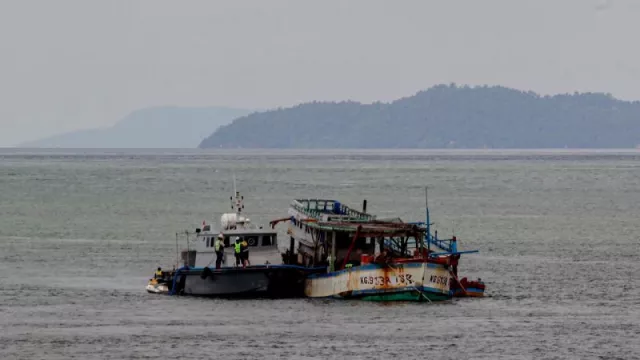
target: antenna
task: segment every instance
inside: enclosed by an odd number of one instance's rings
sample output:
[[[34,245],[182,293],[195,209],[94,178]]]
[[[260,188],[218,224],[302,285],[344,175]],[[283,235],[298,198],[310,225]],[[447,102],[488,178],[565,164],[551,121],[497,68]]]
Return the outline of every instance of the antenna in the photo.
[[[451,251],[453,252],[457,252],[457,240],[455,234],[455,230],[456,222],[455,218],[452,222],[452,232]]]
[[[235,200],[235,207],[236,213],[237,215],[241,213],[244,208],[243,202],[244,198],[243,196],[240,196],[240,194],[236,189],[236,182],[235,171],[233,174],[233,185]],[[234,209],[234,198],[232,195],[230,198],[231,206],[231,208]]]
[[[234,194],[237,194],[236,187],[236,181],[235,172],[233,172],[233,190]]]
[[[236,182],[235,171],[233,171],[232,174],[233,195],[233,196],[230,196],[231,209],[234,209],[234,196],[236,196],[237,198],[236,186]],[[237,211],[236,212],[237,214]]]
[[[189,266],[190,266],[190,250],[189,237],[189,233],[186,229],[185,231],[186,236],[187,250],[186,265]]]
[[[427,213],[428,211],[428,186],[425,186],[425,205],[427,209]]]
[[[455,236],[455,233],[456,221],[454,218],[452,221],[452,236]]]
[[[428,204],[428,188],[429,187],[425,186],[425,201],[426,221],[426,235],[428,247],[430,249],[431,238],[430,229],[430,214]]]
[[[178,243],[178,232],[176,232],[176,261],[177,267],[180,267],[180,259]]]

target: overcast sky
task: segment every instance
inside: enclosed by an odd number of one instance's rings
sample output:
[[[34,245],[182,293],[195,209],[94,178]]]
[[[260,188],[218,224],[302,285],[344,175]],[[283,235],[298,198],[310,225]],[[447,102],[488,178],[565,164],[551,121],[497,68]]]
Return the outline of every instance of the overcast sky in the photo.
[[[221,106],[264,108],[290,105],[313,100],[356,100],[365,102],[394,100],[440,83],[501,85],[548,94],[578,91],[605,91],[623,99],[640,100],[640,0],[580,0],[358,1],[273,1],[227,1],[41,0],[0,0],[0,147],[71,130],[111,125],[135,109],[154,105]]]

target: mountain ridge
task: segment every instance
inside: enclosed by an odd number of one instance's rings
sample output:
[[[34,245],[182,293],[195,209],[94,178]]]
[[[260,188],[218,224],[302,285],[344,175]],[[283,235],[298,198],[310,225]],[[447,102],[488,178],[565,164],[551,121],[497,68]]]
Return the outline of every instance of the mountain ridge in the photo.
[[[584,93],[544,95],[497,86],[460,86],[451,84],[436,86],[387,103],[377,102],[366,104],[353,101],[304,103],[291,107],[249,114],[219,128],[199,144],[200,148],[366,148],[469,148],[632,148],[640,145],[640,101],[623,101],[603,93]]]
[[[192,107],[170,106],[155,106],[135,110],[130,113],[113,125],[108,127],[77,130],[22,143],[16,147],[47,148],[192,148],[204,138],[220,126],[229,123],[235,118],[249,114],[252,110],[223,107]]]

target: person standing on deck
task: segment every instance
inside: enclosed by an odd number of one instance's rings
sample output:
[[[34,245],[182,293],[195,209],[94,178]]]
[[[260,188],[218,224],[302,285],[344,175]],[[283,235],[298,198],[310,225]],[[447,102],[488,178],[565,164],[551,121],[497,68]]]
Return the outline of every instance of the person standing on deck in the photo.
[[[249,249],[247,241],[243,238],[241,245],[241,255],[243,266],[244,267],[248,266],[250,264],[249,261]]]
[[[223,239],[224,239],[222,234],[219,234],[215,242],[216,262],[216,269],[220,269],[224,254],[224,244]]]
[[[236,266],[237,268],[240,264],[241,260],[241,246],[240,239],[238,238],[236,238],[234,246],[234,250],[236,262]]]

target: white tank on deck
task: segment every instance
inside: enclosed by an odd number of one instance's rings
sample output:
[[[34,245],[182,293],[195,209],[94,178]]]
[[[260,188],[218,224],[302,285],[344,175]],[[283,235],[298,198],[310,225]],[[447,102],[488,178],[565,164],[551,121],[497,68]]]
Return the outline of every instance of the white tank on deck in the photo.
[[[241,226],[250,222],[250,219],[235,213],[226,213],[221,216],[221,224],[222,230],[226,230],[235,229],[239,225]]]

